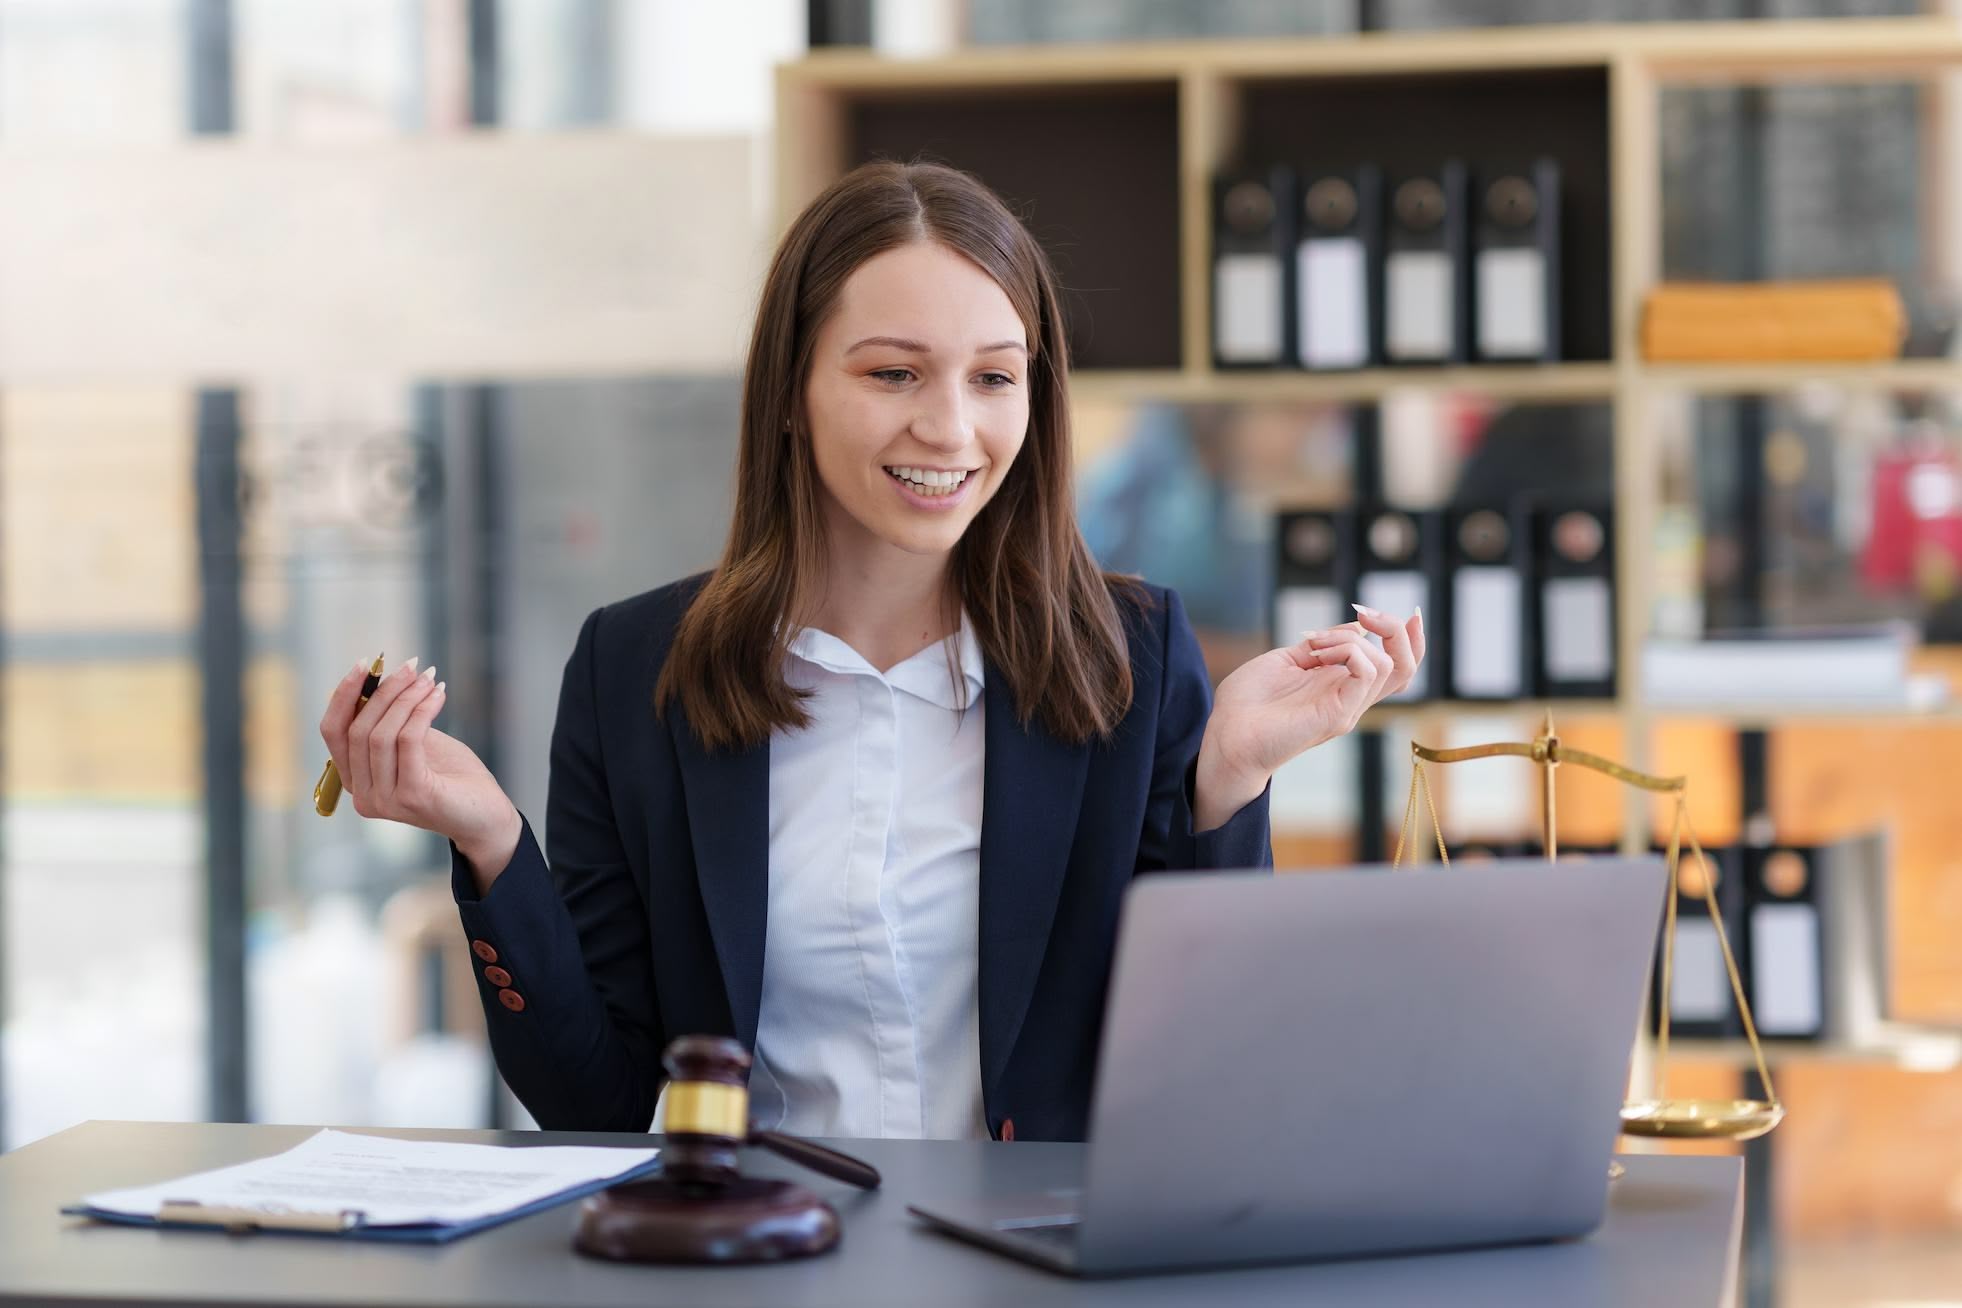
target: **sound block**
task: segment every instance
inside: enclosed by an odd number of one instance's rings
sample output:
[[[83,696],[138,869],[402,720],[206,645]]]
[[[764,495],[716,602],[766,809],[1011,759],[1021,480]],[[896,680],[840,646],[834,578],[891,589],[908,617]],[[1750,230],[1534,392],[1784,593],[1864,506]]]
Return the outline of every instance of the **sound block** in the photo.
[[[583,1201],[573,1241],[575,1250],[590,1256],[620,1261],[658,1263],[733,1264],[768,1262],[820,1254],[836,1246],[841,1224],[834,1209],[808,1190],[783,1180],[739,1177],[724,1185],[692,1185],[658,1177],[611,1187]]]

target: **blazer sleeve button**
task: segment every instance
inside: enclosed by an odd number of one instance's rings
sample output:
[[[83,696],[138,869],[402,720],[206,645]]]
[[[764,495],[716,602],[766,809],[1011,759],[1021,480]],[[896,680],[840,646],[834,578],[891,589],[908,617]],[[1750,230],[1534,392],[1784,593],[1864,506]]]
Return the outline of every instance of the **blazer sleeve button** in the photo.
[[[487,966],[484,970],[485,979],[492,985],[498,987],[509,987],[512,983],[512,978],[508,971],[498,966]]]
[[[499,989],[498,996],[501,1003],[509,1010],[515,1013],[524,1011],[526,1002],[522,995],[510,988]]]
[[[474,954],[484,963],[497,963],[499,955],[496,950],[488,942],[481,939],[474,939],[471,943],[471,948]]]

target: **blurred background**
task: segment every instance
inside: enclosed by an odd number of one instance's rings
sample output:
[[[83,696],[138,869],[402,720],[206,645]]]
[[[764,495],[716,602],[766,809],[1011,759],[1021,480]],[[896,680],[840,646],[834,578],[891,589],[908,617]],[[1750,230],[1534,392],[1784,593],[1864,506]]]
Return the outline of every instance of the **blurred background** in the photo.
[[[776,68],[833,45],[908,60],[1003,45],[1309,38],[1552,24],[1888,18],[1929,12],[1913,0],[197,0],[0,0],[0,1147],[15,1148],[90,1117],[455,1126],[530,1125],[493,1073],[439,838],[310,808],[325,695],[354,658],[419,656],[452,685],[447,720],[537,821],[560,671],[591,608],[712,565],[727,521],[745,331],[793,180],[813,166],[778,107]],[[1894,621],[1915,632],[1917,674],[1951,679],[1962,634],[1962,373],[1952,367],[1962,232],[1962,103],[1945,72],[1904,78],[1664,85],[1655,130],[1662,280],[1889,279],[1909,318],[1904,371],[1653,387],[1639,414],[1657,457],[1643,604],[1649,634],[1675,637]],[[1011,194],[1081,294],[1076,431],[1083,529],[1103,563],[1180,589],[1218,677],[1271,642],[1279,510],[1373,500],[1424,511],[1527,492],[1615,496],[1618,344],[1583,327],[1561,372],[1523,384],[1233,388],[1194,382],[1190,347],[1135,345],[1072,262],[1095,238],[978,167]],[[1563,736],[1693,777],[1704,842],[1827,841],[1883,829],[1892,843],[1888,969],[1893,1016],[1938,1029],[1962,1023],[1962,819],[1953,800],[1962,719],[1778,721],[1708,712],[1625,714],[1613,697],[1572,706]],[[1754,1167],[1762,1298],[1796,1304],[1962,1304],[1962,1075],[1952,1057],[1815,1046],[1779,1059],[1790,1120]],[[1437,704],[1301,759],[1275,786],[1276,858],[1297,868],[1382,856],[1408,783],[1403,742],[1524,738],[1535,713]],[[1442,813],[1451,840],[1524,840],[1536,829],[1529,789],[1454,777]],[[1563,777],[1562,840],[1612,844],[1626,814],[1618,796]],[[854,121],[859,141],[917,141],[933,106],[873,106]],[[1735,1049],[1684,1059],[1682,1084],[1735,1093]],[[1025,99],[966,106],[1040,127]]]

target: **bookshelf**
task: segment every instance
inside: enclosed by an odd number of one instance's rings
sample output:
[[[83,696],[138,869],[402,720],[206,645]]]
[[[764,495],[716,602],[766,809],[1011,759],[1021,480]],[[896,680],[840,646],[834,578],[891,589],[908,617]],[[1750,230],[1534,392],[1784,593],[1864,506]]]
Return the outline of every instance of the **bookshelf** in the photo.
[[[1620,693],[1614,701],[1553,701],[1557,715],[1622,717],[1632,766],[1649,766],[1646,725],[1662,717],[1720,718],[1754,726],[1797,718],[1851,720],[1863,714],[1794,704],[1723,713],[1644,704],[1635,672],[1651,606],[1650,551],[1659,475],[1653,407],[1674,395],[1778,394],[1822,383],[1851,390],[1904,393],[1962,387],[1962,360],[1908,359],[1876,363],[1647,364],[1638,353],[1640,307],[1659,278],[1662,224],[1659,99],[1663,86],[1924,79],[1962,66],[1962,22],[1936,15],[1903,18],[1527,27],[1259,40],[1172,41],[970,49],[932,58],[898,59],[858,50],[821,50],[777,69],[776,207],[779,229],[835,177],[866,157],[928,155],[977,172],[1023,212],[1070,284],[1098,289],[1072,293],[1073,392],[1080,401],[1305,402],[1372,404],[1406,392],[1473,395],[1510,403],[1606,403],[1613,415]],[[1210,348],[1211,179],[1238,161],[1300,152],[1330,122],[1355,152],[1390,163],[1411,149],[1410,116],[1436,118],[1415,147],[1431,155],[1517,152],[1516,138],[1561,161],[1568,249],[1563,252],[1562,363],[1535,365],[1373,368],[1341,373],[1215,369]],[[1380,706],[1373,721],[1405,720],[1415,713],[1527,711],[1540,703]],[[1962,721],[1956,710],[1865,714],[1887,724]],[[1631,840],[1646,819],[1630,799]],[[1406,126],[1382,127],[1392,106]]]

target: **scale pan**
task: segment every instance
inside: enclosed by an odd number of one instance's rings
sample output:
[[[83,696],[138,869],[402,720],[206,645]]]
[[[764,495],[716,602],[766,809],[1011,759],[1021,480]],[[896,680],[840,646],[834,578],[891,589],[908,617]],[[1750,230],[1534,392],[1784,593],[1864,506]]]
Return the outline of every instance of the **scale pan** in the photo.
[[[1651,1099],[1630,1101],[1623,1106],[1620,1116],[1623,1134],[1635,1136],[1680,1138],[1748,1140],[1766,1134],[1781,1121],[1786,1111],[1782,1104],[1756,1100]]]

